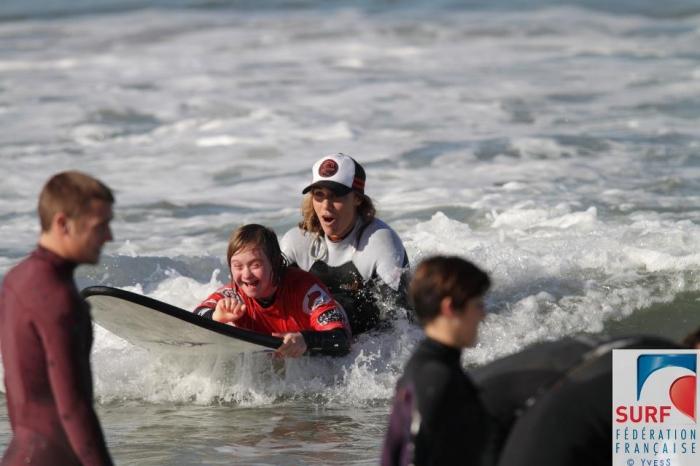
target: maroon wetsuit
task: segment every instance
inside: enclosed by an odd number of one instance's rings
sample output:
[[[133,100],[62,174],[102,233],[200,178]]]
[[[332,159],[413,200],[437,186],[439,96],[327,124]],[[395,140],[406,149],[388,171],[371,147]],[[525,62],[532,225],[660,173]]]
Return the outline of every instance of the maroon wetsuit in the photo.
[[[47,466],[112,465],[99,422],[93,407],[92,376],[89,359],[92,342],[92,327],[88,306],[79,296],[73,278],[76,265],[39,246],[30,256],[15,267],[5,277],[0,294],[0,339],[6,390],[6,399],[13,437],[2,459],[2,466],[31,465]]]

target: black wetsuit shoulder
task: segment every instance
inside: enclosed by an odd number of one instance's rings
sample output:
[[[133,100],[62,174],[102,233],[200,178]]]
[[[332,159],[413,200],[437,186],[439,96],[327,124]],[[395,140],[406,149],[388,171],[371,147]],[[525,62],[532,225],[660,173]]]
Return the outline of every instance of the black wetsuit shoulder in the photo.
[[[414,465],[475,465],[480,463],[483,445],[486,439],[486,416],[476,388],[461,366],[460,359],[461,351],[447,346],[430,339],[425,339],[418,346],[406,366],[404,374],[399,383],[399,387],[412,387],[420,417],[420,426],[414,441]]]
[[[518,353],[493,362],[476,370],[475,379],[480,388],[488,412],[493,416],[496,433],[489,459],[501,466],[527,466],[535,464],[541,466],[599,466],[612,464],[612,350],[624,348],[675,348],[676,344],[662,338],[639,336],[624,336],[611,338],[580,336],[552,342],[538,343]]]

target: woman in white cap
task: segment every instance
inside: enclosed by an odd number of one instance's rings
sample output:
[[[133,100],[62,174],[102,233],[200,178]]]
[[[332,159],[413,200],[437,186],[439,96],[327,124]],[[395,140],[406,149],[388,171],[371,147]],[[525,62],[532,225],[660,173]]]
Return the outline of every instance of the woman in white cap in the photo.
[[[396,306],[405,306],[406,273],[408,269],[408,259],[403,245],[398,235],[385,223],[375,217],[376,212],[371,199],[364,192],[366,176],[363,167],[351,157],[340,153],[326,156],[317,161],[312,168],[312,182],[303,191],[302,214],[303,218],[299,225],[286,233],[282,239],[280,245],[289,262],[318,276],[345,309],[354,336],[376,327],[385,313],[395,311]],[[387,306],[387,311],[381,312],[379,302]]]

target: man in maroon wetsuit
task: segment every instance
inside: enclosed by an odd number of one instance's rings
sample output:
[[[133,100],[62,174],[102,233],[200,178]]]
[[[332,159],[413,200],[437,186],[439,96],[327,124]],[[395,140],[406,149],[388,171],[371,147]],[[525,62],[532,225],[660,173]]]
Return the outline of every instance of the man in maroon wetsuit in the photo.
[[[100,424],[93,407],[92,376],[89,359],[92,342],[92,328],[88,306],[79,296],[73,277],[75,267],[82,263],[97,263],[103,244],[112,239],[110,227],[114,199],[110,189],[94,178],[79,172],[65,172],[52,176],[40,194],[38,210],[42,229],[37,249],[5,275],[0,294],[0,340],[6,391],[6,398],[13,437],[2,459],[2,466],[30,465],[47,466],[112,465]]]

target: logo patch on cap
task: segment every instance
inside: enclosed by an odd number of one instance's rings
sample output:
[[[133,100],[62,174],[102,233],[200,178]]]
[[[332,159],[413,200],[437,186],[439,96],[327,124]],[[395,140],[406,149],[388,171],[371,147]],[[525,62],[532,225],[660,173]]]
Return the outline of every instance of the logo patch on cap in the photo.
[[[326,159],[320,164],[318,171],[320,176],[326,178],[331,177],[337,173],[338,169],[338,164],[334,160],[330,159]]]

